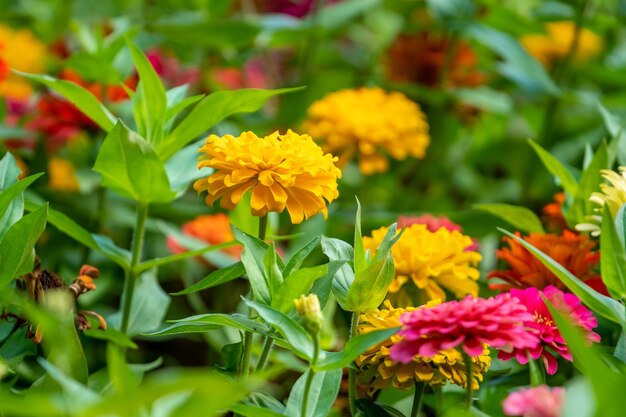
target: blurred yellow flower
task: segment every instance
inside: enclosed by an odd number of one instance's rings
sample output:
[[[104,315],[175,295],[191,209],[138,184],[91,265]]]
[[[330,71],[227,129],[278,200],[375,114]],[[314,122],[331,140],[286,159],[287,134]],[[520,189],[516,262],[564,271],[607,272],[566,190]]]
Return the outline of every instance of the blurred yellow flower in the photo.
[[[325,151],[339,156],[340,165],[344,165],[354,154],[358,154],[359,166],[362,173],[366,175],[387,171],[388,165],[386,154],[397,160],[403,160],[408,156],[423,158],[430,141],[427,121],[419,106],[400,93],[394,92],[388,93],[379,88],[360,88],[334,92],[313,103],[308,110],[308,117],[304,125],[306,131],[315,138],[320,140]]]
[[[546,66],[551,66],[557,61],[567,56],[575,39],[576,25],[574,21],[562,21],[557,22],[546,23],[546,28],[547,34],[543,35],[537,34],[533,34],[522,37],[521,42],[527,51]],[[574,61],[581,62],[587,61],[599,54],[603,47],[603,42],[601,38],[593,32],[585,28],[580,28],[576,49],[573,53],[573,57]]]
[[[590,201],[600,206],[594,210],[599,214],[588,216],[589,223],[584,223],[576,225],[576,230],[591,232],[592,235],[597,236],[600,234],[600,226],[602,219],[601,214],[605,204],[607,205],[613,218],[616,218],[619,210],[626,202],[626,166],[619,166],[619,174],[612,170],[600,170],[601,174],[609,183],[600,184],[600,192],[593,192],[590,197]]]
[[[474,267],[481,259],[480,253],[468,249],[474,244],[471,238],[456,231],[451,231],[445,228],[441,228],[434,232],[429,231],[425,224],[415,224],[405,228],[402,235],[392,248],[392,255],[395,265],[395,278],[389,289],[390,293],[398,292],[404,286],[412,282],[420,292],[420,297],[429,300],[438,299],[447,300],[443,287],[453,293],[455,297],[461,298],[468,294],[477,296],[478,288],[476,281],[479,276],[479,271]],[[372,237],[363,237],[364,247],[374,253],[382,241],[389,227],[383,227],[372,232]]]
[[[281,212],[286,208],[294,225],[320,212],[327,216],[326,204],[338,197],[337,181],[341,176],[341,172],[333,163],[338,159],[324,152],[308,135],[300,135],[290,130],[284,136],[276,132],[261,139],[251,132],[245,132],[237,137],[229,135],[222,137],[211,135],[199,152],[205,153],[199,157],[199,168],[210,167],[216,171],[208,177],[195,181],[194,188],[199,192],[207,191],[206,204],[211,205],[219,198],[222,207],[231,210],[242,201],[243,196],[247,191],[252,190],[250,203],[252,214],[260,217],[270,212]]]
[[[401,336],[395,334],[383,342],[370,348],[357,358],[356,363],[359,368],[359,381],[368,385],[368,392],[371,396],[377,390],[386,388],[390,385],[397,388],[407,389],[413,386],[415,382],[425,382],[431,385],[442,385],[449,381],[455,384],[465,387],[467,383],[466,370],[462,354],[456,349],[446,350],[432,357],[415,356],[409,364],[394,362],[388,354],[392,346],[402,340]],[[393,308],[387,300],[384,309],[361,315],[358,328],[358,334],[364,334],[372,331],[392,328],[402,326],[398,318],[406,312],[415,310],[415,307],[399,308]],[[482,354],[472,358],[473,365],[472,370],[473,377],[472,383],[473,389],[479,389],[478,381],[483,381],[483,375],[491,364],[489,350],[486,346]],[[424,308],[428,308],[438,304],[439,300],[429,302]]]
[[[48,185],[50,189],[63,192],[76,192],[80,189],[74,166],[70,161],[56,157],[52,157],[48,163],[48,173],[49,181]]]
[[[27,29],[20,29],[16,30],[0,24],[0,44],[3,46],[0,49],[0,60],[3,60],[9,68],[30,73],[43,73],[46,50],[46,46]],[[32,94],[32,88],[29,82],[25,79],[15,74],[9,74],[6,79],[0,82],[0,96],[3,96],[21,100],[27,99]]]

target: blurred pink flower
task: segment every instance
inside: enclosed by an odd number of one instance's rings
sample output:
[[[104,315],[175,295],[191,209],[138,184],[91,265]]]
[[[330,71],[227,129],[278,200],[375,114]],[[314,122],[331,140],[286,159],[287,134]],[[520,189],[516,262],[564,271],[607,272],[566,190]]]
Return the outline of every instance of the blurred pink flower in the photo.
[[[530,287],[523,290],[514,289],[510,291],[511,296],[519,300],[532,315],[532,319],[524,323],[525,327],[533,329],[540,339],[540,343],[530,348],[517,348],[509,352],[500,351],[497,357],[503,360],[508,360],[514,358],[521,364],[525,364],[529,361],[528,355],[534,359],[542,359],[548,374],[552,375],[557,371],[558,365],[557,360],[552,353],[558,353],[567,360],[572,361],[572,356],[547,307],[540,295],[542,293],[536,288]],[[601,337],[591,330],[597,326],[597,321],[591,312],[584,306],[576,295],[569,293],[565,293],[553,286],[547,286],[542,292],[553,306],[569,318],[574,325],[584,330],[588,341],[597,343]]]
[[[163,51],[159,49],[152,49],[147,52],[147,57],[155,70],[165,84],[170,87],[174,87],[186,84],[195,84],[200,80],[201,72],[199,68],[185,68],[175,55]]]
[[[312,11],[315,1],[316,0],[256,0],[255,2],[260,10],[266,13],[275,13],[286,14],[298,18],[303,18]],[[324,4],[330,4],[338,2],[340,0],[327,0]]]
[[[564,396],[564,389],[560,387],[551,388],[545,385],[542,385],[537,387],[521,389],[510,393],[504,401],[503,406],[504,413],[509,416],[536,417],[560,417],[563,408]]]
[[[245,63],[242,68],[236,67],[216,67],[211,69],[209,76],[211,80],[223,88],[230,89],[253,88],[271,88],[271,83],[267,75],[262,62],[260,58],[252,58]]]
[[[485,343],[493,348],[506,350],[535,348],[539,341],[537,336],[527,330],[523,324],[532,320],[532,316],[518,299],[506,294],[502,294],[487,299],[468,296],[459,301],[451,301],[429,308],[421,308],[404,314],[400,319],[404,326],[399,334],[405,338],[391,348],[391,359],[408,364],[416,354],[431,357],[444,350],[454,348],[460,345],[469,356],[479,356],[483,351]]]

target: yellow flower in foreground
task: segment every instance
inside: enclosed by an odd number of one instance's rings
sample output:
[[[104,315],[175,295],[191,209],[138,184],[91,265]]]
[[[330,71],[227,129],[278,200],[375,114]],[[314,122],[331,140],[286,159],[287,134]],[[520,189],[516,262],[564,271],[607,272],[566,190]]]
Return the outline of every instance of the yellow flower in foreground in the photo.
[[[77,192],[80,188],[76,175],[74,165],[69,161],[56,157],[50,159],[48,163],[48,173],[49,181],[48,185],[50,189],[63,192]]]
[[[262,216],[270,212],[281,212],[286,208],[294,225],[320,212],[327,216],[326,202],[330,202],[338,197],[337,179],[341,177],[341,171],[333,165],[337,158],[323,152],[308,135],[299,135],[290,130],[283,136],[276,132],[261,139],[251,132],[246,132],[237,137],[229,135],[222,137],[211,135],[200,150],[205,154],[200,156],[199,168],[210,167],[216,171],[208,177],[195,181],[194,188],[200,192],[207,191],[206,203],[211,206],[218,198],[222,207],[231,210],[242,201],[243,196],[247,191],[252,190],[250,203],[253,216]]]
[[[610,184],[600,184],[600,192],[595,192],[591,194],[590,201],[600,206],[595,211],[601,214],[606,203],[613,218],[616,218],[619,210],[626,202],[626,166],[619,166],[619,174],[612,170],[600,170],[601,174]],[[576,229],[580,231],[589,231],[592,235],[596,236],[600,234],[600,225],[602,221],[602,216],[598,214],[587,217],[590,222],[576,225]]]
[[[28,30],[24,29],[14,30],[4,25],[0,25],[0,44],[3,46],[0,49],[0,60],[4,61],[11,69],[32,73],[39,73],[43,72],[46,49],[45,45],[39,40]],[[5,96],[16,99],[25,99],[29,97],[32,92],[32,87],[26,79],[14,74],[9,74],[7,78],[0,83],[0,96]]]
[[[431,385],[442,385],[449,381],[455,384],[465,387],[467,383],[466,370],[462,355],[457,349],[446,350],[432,357],[415,356],[409,364],[394,362],[388,354],[392,346],[402,340],[401,336],[395,334],[385,341],[365,351],[356,361],[360,371],[359,378],[362,383],[369,385],[368,392],[371,396],[376,390],[387,388],[390,384],[394,387],[407,389],[413,386],[415,382],[425,382]],[[406,312],[416,309],[412,307],[402,308],[393,308],[387,300],[384,309],[361,315],[358,330],[359,334],[402,326],[398,318]],[[482,381],[484,372],[486,372],[491,362],[489,351],[486,347],[482,354],[472,358],[472,373],[474,377],[471,382],[474,389],[478,389],[478,381]],[[437,305],[440,301],[433,301],[423,308],[428,308]]]
[[[342,90],[328,95],[311,105],[308,111],[308,117],[304,125],[307,133],[323,142],[324,150],[339,156],[341,164],[345,164],[355,153],[358,155],[360,171],[365,175],[387,171],[388,165],[386,154],[397,160],[403,160],[408,156],[423,158],[430,141],[427,121],[419,106],[400,93],[394,92],[388,93],[379,88],[360,88],[351,90]]]
[[[392,293],[397,292],[404,286],[412,282],[429,300],[436,299],[446,300],[446,295],[442,287],[453,293],[455,297],[461,298],[469,293],[477,297],[478,289],[477,281],[480,272],[474,267],[481,259],[481,255],[477,252],[465,250],[474,243],[471,238],[456,231],[451,231],[445,228],[441,228],[434,232],[429,231],[425,224],[415,224],[405,228],[402,235],[392,248],[392,255],[395,265],[395,278],[388,290]],[[372,232],[372,237],[363,237],[364,246],[373,253],[382,241],[388,229],[384,227]]]
[[[550,22],[546,24],[547,34],[543,35],[535,34],[524,36],[521,40],[522,45],[527,49],[527,51],[546,66],[550,66],[559,60],[567,56],[569,52],[575,37],[576,25],[573,21]],[[575,61],[583,62],[593,58],[602,50],[603,42],[601,38],[593,32],[585,28],[581,28],[578,37],[577,45],[573,55]]]

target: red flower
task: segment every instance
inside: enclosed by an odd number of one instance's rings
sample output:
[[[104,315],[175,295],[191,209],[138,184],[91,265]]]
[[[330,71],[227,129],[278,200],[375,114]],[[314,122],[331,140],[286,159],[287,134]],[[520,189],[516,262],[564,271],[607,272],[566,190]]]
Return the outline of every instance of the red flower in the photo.
[[[186,223],[182,227],[182,232],[186,235],[205,242],[211,245],[215,245],[235,240],[230,227],[230,221],[227,215],[220,213],[212,215],[202,215]],[[176,240],[173,236],[167,237],[167,247],[174,253],[181,253],[187,251]],[[240,246],[231,246],[222,250],[232,257],[238,259],[241,255],[243,248]]]
[[[543,218],[548,228],[548,229],[558,231],[565,229],[567,229],[567,223],[563,215],[563,206],[565,202],[566,198],[565,194],[561,192],[554,195],[554,201],[544,206],[542,210]]]
[[[469,296],[459,301],[451,301],[428,308],[420,308],[402,315],[400,319],[404,326],[399,335],[405,338],[391,348],[391,359],[408,364],[416,354],[428,357],[433,356],[442,351],[454,348],[460,345],[467,354],[474,357],[482,353],[485,345],[498,349],[506,350],[535,348],[539,342],[537,336],[525,328],[523,324],[532,320],[532,316],[518,299],[506,294],[501,294],[496,297],[486,299]]]
[[[597,244],[590,240],[587,236],[564,230],[562,235],[553,234],[533,233],[523,237],[523,239],[555,260],[574,275],[599,292],[608,296],[608,292],[599,275],[595,270],[600,259],[600,252],[592,252]],[[508,237],[503,237],[503,241],[508,244],[510,248],[503,248],[497,251],[497,258],[508,262],[509,269],[493,271],[488,275],[488,279],[499,278],[507,283],[490,283],[490,288],[500,290],[508,290],[512,288],[521,288],[534,287],[541,290],[550,285],[554,286],[562,290],[567,291],[565,284],[517,241]],[[518,231],[517,236],[522,236]]]
[[[519,300],[532,315],[532,319],[524,323],[525,327],[533,329],[540,339],[540,343],[530,348],[517,348],[510,352],[500,351],[497,357],[503,360],[508,360],[514,358],[521,364],[527,364],[529,355],[534,359],[541,358],[548,374],[552,375],[557,371],[558,363],[552,352],[556,353],[572,362],[572,357],[564,339],[555,324],[549,310],[540,295],[540,290],[531,287],[524,290],[511,289],[510,295]],[[544,295],[553,306],[568,317],[574,325],[581,328],[585,331],[587,339],[591,342],[598,342],[601,337],[591,330],[597,326],[597,321],[591,312],[583,305],[578,297],[573,294],[563,292],[552,286],[547,286],[543,291]]]

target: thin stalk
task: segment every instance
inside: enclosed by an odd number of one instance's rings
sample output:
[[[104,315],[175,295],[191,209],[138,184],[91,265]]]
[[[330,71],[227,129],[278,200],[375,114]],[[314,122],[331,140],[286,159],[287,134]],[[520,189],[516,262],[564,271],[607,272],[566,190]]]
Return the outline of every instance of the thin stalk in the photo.
[[[435,407],[436,415],[438,416],[442,414],[443,408],[443,394],[442,387],[440,386],[432,386],[433,391],[435,395]]]
[[[313,357],[310,366],[305,384],[305,388],[304,393],[302,404],[301,415],[303,417],[307,417],[307,409],[309,393],[311,384],[315,374],[314,367],[316,365],[319,353],[319,332],[313,336],[314,348],[313,353]]]
[[[417,417],[421,409],[422,401],[422,395],[425,387],[425,383],[416,381],[415,385],[415,389],[410,417]]]
[[[264,343],[263,349],[256,368],[256,371],[262,371],[265,367],[269,358],[270,353],[272,349],[274,341],[271,337],[267,336],[266,337]]]
[[[148,203],[137,203],[137,210],[135,227],[133,233],[131,248],[131,261],[129,266],[126,270],[125,279],[125,284],[122,299],[122,310],[121,331],[126,334],[128,330],[133,297],[137,275],[135,269],[141,259],[141,255],[145,234],[145,223],[148,213]]]
[[[462,350],[463,359],[465,364],[466,370],[466,388],[467,396],[466,400],[467,410],[471,410],[473,399],[473,383],[472,366],[473,364],[470,356],[466,352]]]
[[[244,332],[242,359],[240,366],[240,374],[245,376],[249,374],[249,371],[251,359],[251,353],[253,334],[250,332]],[[263,216],[259,217],[258,238],[264,241],[267,233],[268,215]],[[253,310],[249,309],[248,313],[248,317],[252,318],[253,314]]]
[[[528,356],[528,360],[530,380],[531,386],[535,387],[538,386],[546,384],[545,378],[545,374],[542,362],[534,360],[529,354]]]
[[[356,372],[354,368],[349,368],[348,372],[349,380],[349,401],[351,413],[353,417],[357,415],[356,398],[357,400],[356,377]],[[350,332],[350,339],[356,336],[357,332],[358,325],[360,313],[358,312],[353,312],[351,323]]]

